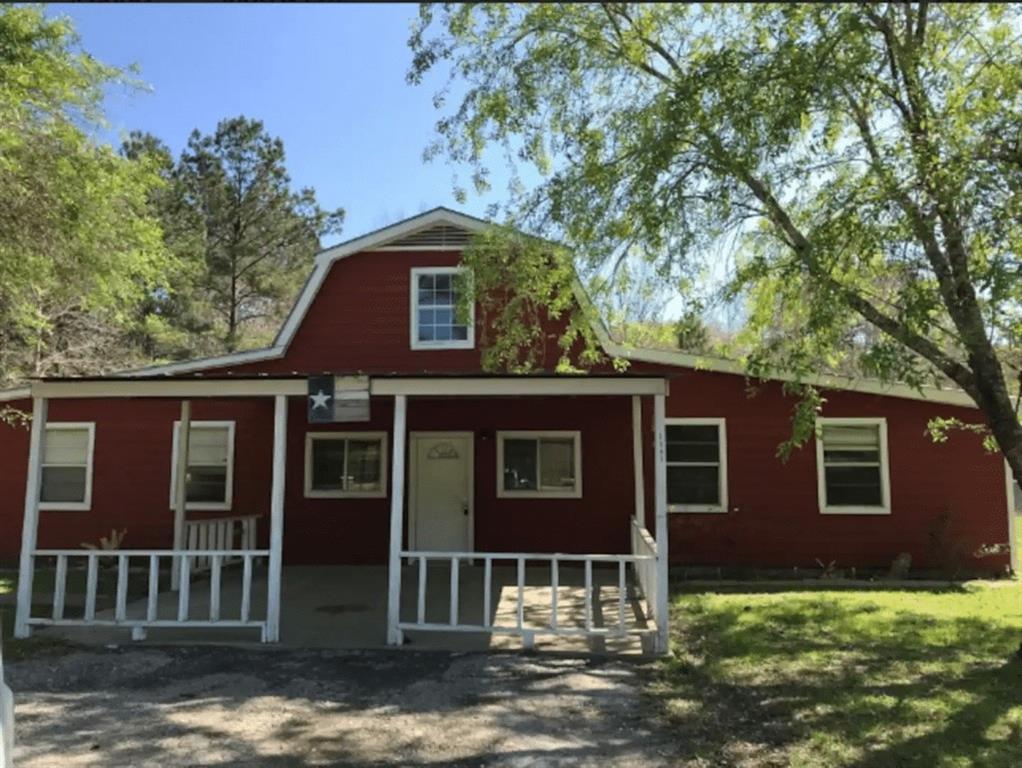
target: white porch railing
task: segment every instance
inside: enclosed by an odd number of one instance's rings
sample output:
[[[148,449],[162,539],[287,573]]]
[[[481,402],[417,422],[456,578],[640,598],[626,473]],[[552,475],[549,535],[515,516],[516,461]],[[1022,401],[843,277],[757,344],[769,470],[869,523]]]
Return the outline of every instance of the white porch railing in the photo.
[[[632,518],[631,531],[631,548],[633,555],[642,556],[635,564],[635,570],[642,594],[644,603],[644,612],[658,625],[662,617],[656,615],[658,600],[657,543],[649,531],[634,518]]]
[[[229,565],[242,561],[238,552],[255,550],[258,532],[257,528],[260,515],[249,515],[217,518],[198,518],[185,521],[185,549],[190,551],[207,550],[229,551],[233,553],[225,557],[222,564]],[[211,558],[207,556],[196,556],[193,560],[193,571],[198,572],[209,570],[211,566]]]
[[[409,551],[401,551],[401,560],[410,560],[418,565],[417,601],[414,621],[399,621],[398,630],[405,631],[475,632],[521,636],[526,647],[532,647],[536,635],[621,637],[654,635],[657,629],[648,611],[641,621],[631,620],[628,567],[643,568],[651,557],[647,555],[467,552]],[[526,567],[544,563],[549,569],[549,618],[542,623],[526,623]],[[427,621],[428,566],[432,562],[449,563],[449,614],[446,621]],[[462,609],[460,567],[463,561],[481,562],[483,570],[482,601],[482,622],[466,620]],[[512,563],[515,576],[515,618],[510,624],[494,621],[494,563]],[[562,580],[561,564],[582,565],[583,575],[583,612],[581,622],[563,623],[559,608],[563,588],[569,588]],[[613,581],[609,584],[617,587],[616,620],[606,623],[597,614],[603,611],[594,604],[594,565],[611,571]]]
[[[267,641],[267,618],[253,616],[253,567],[256,559],[269,559],[269,550],[200,549],[190,550],[116,550],[40,549],[32,553],[30,566],[34,569],[39,557],[55,558],[54,584],[49,616],[29,615],[26,624],[33,626],[106,626],[131,628],[133,639],[144,639],[146,629],[152,627],[259,628],[262,640]],[[70,616],[67,607],[69,562],[85,560],[85,590],[80,615]],[[222,569],[229,558],[242,563],[240,591],[237,610],[224,611]],[[165,606],[161,613],[160,599],[161,563],[168,563],[177,557],[180,563],[180,574],[172,608]],[[200,611],[192,597],[192,579],[195,563],[201,560],[209,563],[208,605]],[[107,560],[116,561],[116,576],[112,607],[98,608],[100,593],[100,562]],[[145,563],[146,594],[143,606],[141,596],[129,607],[129,584],[132,563]],[[168,589],[171,585],[169,577],[163,582]]]

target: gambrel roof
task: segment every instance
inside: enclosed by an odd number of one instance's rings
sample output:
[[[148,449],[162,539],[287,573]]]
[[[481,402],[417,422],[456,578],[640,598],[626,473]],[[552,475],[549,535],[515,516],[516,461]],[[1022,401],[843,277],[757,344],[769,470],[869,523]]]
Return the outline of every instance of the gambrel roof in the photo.
[[[438,207],[325,249],[317,255],[313,271],[305,283],[293,307],[271,346],[220,356],[154,366],[123,372],[124,376],[154,376],[192,373],[282,358],[334,263],[356,253],[367,251],[435,250],[440,251],[463,250],[474,234],[492,226],[491,222],[443,207]],[[668,350],[637,348],[614,341],[601,321],[597,321],[594,330],[603,349],[610,356],[634,362],[747,376],[744,368],[739,362],[718,357]],[[963,391],[931,387],[918,388],[903,384],[889,383],[874,379],[832,375],[819,375],[800,379],[806,383],[827,389],[844,390],[974,407],[974,402]],[[770,380],[795,381],[797,376],[780,373],[769,376]],[[581,284],[576,284],[579,302],[586,303],[590,301]]]

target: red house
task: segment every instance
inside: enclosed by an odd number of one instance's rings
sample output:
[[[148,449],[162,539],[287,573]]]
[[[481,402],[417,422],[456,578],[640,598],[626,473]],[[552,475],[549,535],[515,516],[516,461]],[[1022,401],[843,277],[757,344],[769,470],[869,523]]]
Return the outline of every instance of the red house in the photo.
[[[386,565],[386,639],[396,645],[406,633],[463,632],[518,635],[640,635],[665,648],[668,567],[886,568],[904,552],[920,570],[956,564],[970,571],[1002,572],[1012,565],[1015,550],[1006,464],[968,435],[935,444],[925,429],[935,415],[977,421],[981,416],[962,392],[820,377],[826,398],[816,442],[781,462],[776,448],[790,433],[793,402],[778,381],[749,381],[731,362],[620,346],[596,328],[607,355],[631,362],[625,373],[494,375],[483,372],[473,326],[457,323],[454,275],[467,239],[488,223],[449,210],[439,208],[323,251],[273,347],[105,377],[43,380],[4,395],[7,404],[33,412],[31,427],[0,426],[0,559],[20,561],[18,635],[45,624],[130,626],[135,637],[160,627],[255,627],[268,642],[279,639],[288,565]],[[82,549],[113,530],[127,531],[117,550]],[[33,591],[33,573],[54,568],[53,595]],[[83,605],[71,610],[68,585],[77,571],[84,581]],[[1010,543],[1010,549],[978,557],[983,546]],[[551,330],[549,360],[556,360],[556,334]],[[105,582],[114,590],[107,606],[101,594]]]

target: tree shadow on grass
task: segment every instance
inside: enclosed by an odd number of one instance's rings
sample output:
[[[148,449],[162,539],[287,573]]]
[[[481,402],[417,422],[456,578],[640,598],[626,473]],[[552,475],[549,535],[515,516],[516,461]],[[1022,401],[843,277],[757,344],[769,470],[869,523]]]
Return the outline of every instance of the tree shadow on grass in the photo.
[[[847,600],[833,595],[733,595],[721,600],[697,596],[684,597],[675,613],[675,658],[665,663],[650,696],[657,710],[675,732],[678,762],[708,760],[714,765],[901,766],[983,765],[995,768],[1022,765],[1022,662],[1010,660],[1006,650],[1016,647],[1022,631],[1018,626],[977,616],[956,615],[913,609],[907,601],[863,594]]]

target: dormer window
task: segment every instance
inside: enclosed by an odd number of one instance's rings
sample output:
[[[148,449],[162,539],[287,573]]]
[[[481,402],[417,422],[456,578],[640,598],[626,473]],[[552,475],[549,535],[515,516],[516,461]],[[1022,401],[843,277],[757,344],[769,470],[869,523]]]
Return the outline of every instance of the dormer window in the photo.
[[[474,345],[473,325],[458,322],[457,315],[458,300],[456,278],[461,269],[454,267],[436,268],[415,268],[411,270],[411,349],[471,349]]]

